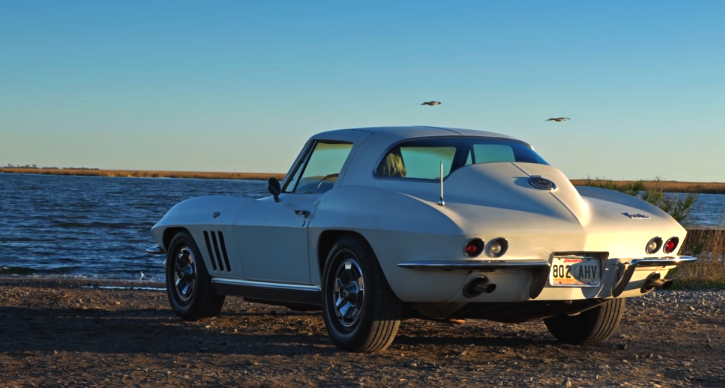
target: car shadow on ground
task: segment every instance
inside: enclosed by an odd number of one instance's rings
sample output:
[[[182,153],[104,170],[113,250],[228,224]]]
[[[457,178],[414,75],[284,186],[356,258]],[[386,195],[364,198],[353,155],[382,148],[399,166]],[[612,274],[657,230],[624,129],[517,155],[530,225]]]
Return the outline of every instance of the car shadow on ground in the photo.
[[[0,312],[0,332],[6,351],[13,352],[39,351],[44,352],[61,351],[107,353],[198,353],[266,355],[273,354],[329,354],[337,351],[328,336],[319,314],[288,311],[275,315],[259,312],[240,312],[224,313],[218,318],[193,322],[185,322],[175,316],[167,309],[129,309],[110,311],[102,309],[1,307]],[[439,330],[411,331],[397,335],[392,347],[406,346],[413,348],[423,345],[444,346],[454,345],[492,347],[510,347],[545,346],[556,342],[550,339],[518,337],[492,337],[454,334],[445,335],[445,326]]]

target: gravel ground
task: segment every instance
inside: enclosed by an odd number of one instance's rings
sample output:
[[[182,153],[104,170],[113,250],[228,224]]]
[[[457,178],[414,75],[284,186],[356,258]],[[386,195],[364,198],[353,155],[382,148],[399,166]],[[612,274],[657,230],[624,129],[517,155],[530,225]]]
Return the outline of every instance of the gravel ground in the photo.
[[[606,343],[587,347],[560,344],[551,338],[542,322],[511,324],[471,320],[459,325],[413,319],[402,322],[396,341],[387,351],[375,355],[339,352],[329,341],[320,313],[295,312],[285,308],[248,303],[239,298],[229,298],[219,318],[190,323],[177,319],[169,309],[165,293],[157,290],[114,289],[107,286],[164,287],[155,283],[94,281],[0,277],[0,387],[58,386],[117,386],[121,387],[194,386],[261,386],[276,387],[299,386],[446,386],[597,387],[620,386],[667,387],[724,387],[725,379],[725,291],[661,291],[628,301],[627,312],[618,333]]]

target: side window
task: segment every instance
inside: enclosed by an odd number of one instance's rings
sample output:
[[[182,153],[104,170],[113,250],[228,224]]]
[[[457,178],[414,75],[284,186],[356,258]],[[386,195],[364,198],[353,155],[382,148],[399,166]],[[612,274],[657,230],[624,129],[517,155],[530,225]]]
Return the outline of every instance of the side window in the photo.
[[[320,141],[315,144],[311,154],[295,173],[293,178],[284,190],[285,192],[304,193],[324,193],[332,188],[352,148],[352,144],[348,143],[330,142]]]
[[[473,152],[476,163],[508,162],[515,162],[516,160],[513,149],[510,145],[500,144],[473,144]]]
[[[419,179],[440,179],[440,163],[443,162],[444,176],[449,174],[456,151],[456,147],[452,146],[425,147],[423,146],[406,146],[394,147],[383,159],[376,170],[376,176],[381,177],[399,177]]]

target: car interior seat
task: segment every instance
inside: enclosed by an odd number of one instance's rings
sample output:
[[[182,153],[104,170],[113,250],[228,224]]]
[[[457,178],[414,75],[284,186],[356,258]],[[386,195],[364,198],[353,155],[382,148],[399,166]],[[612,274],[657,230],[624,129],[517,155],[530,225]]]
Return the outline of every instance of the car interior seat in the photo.
[[[376,171],[376,176],[395,177],[406,177],[406,168],[399,147],[396,147],[391,150],[381,162]]]

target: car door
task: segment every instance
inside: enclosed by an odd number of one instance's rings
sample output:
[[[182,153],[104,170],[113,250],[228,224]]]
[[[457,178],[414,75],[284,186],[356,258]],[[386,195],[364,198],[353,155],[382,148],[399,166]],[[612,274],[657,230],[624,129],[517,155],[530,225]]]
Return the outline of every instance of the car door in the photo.
[[[307,148],[307,152],[299,159],[290,179],[286,180],[278,201],[271,197],[260,200],[253,206],[240,214],[235,222],[235,237],[239,243],[241,259],[247,280],[276,283],[310,284],[308,234],[308,226],[324,193],[333,188],[338,176],[352,148],[352,143],[336,141],[314,140]]]

